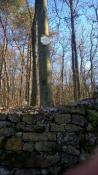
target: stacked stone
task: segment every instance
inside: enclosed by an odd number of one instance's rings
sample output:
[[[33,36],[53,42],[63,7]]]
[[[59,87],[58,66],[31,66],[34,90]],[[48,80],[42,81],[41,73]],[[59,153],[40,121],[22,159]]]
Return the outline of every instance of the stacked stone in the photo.
[[[84,114],[76,113],[70,113],[58,112],[60,113],[31,114],[0,114],[0,165],[2,166],[0,170],[5,172],[5,175],[9,174],[22,175],[56,175],[61,173],[63,169],[76,164],[80,159],[80,155],[81,147],[80,149],[81,136],[85,126],[85,118]],[[10,168],[10,171],[3,168],[5,167]]]

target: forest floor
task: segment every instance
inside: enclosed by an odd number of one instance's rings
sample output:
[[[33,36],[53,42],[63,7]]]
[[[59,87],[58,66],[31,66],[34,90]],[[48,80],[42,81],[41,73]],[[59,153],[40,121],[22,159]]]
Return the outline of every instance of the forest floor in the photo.
[[[43,113],[47,113],[48,112],[49,113],[54,112],[58,112],[56,111],[61,110],[61,108],[53,107],[41,107],[41,108],[29,106],[18,106],[14,107],[0,107],[0,113],[14,113],[21,114],[25,113],[34,114]]]
[[[20,114],[27,113],[31,114],[46,113],[53,113],[51,112],[55,113],[53,112],[68,111],[66,112],[71,111],[75,111],[79,110],[80,112],[80,108],[83,107],[89,107],[93,108],[92,107],[97,109],[98,111],[98,98],[88,98],[81,100],[76,103],[73,103],[61,106],[53,107],[55,106],[51,107],[34,107],[26,105],[22,106],[18,106],[4,107],[0,107],[0,113],[15,113]]]
[[[25,113],[30,113],[39,112],[39,109],[35,107],[27,106],[18,106],[12,107],[14,106],[10,107],[0,107],[0,113],[18,113],[16,114],[20,113],[18,114]]]

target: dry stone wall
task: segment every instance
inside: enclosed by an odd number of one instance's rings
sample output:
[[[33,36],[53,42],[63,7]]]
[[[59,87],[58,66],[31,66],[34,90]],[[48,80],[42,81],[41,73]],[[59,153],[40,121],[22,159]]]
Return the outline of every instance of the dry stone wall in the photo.
[[[17,113],[9,114],[0,114],[0,175],[58,175],[63,174],[63,170],[69,167],[73,166],[79,162],[83,156],[81,151],[83,145],[81,144],[84,138],[83,136],[85,132],[87,125],[87,121],[85,117],[85,111],[77,112],[68,112],[60,111],[58,112],[49,113],[49,112],[33,114],[15,114]]]

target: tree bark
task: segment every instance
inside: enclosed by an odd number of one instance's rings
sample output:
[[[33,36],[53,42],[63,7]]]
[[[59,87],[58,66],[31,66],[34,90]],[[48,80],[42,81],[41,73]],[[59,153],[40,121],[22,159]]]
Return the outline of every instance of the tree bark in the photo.
[[[71,20],[71,29],[72,31],[71,36],[71,40],[72,54],[72,64],[73,78],[74,93],[74,100],[77,101],[79,100],[80,96],[80,86],[79,77],[78,62],[77,50],[76,45],[76,37],[75,32],[74,19],[74,15],[73,4],[73,0],[70,0],[72,1],[68,1],[70,2],[70,6]]]
[[[32,49],[33,57],[32,68],[31,81],[32,87],[30,93],[31,99],[30,104],[33,106],[37,106],[39,105],[38,94],[39,89],[38,82],[39,81],[38,78],[38,66],[37,68],[38,64],[38,53],[37,48],[38,50],[37,42],[38,44],[37,31],[37,8],[35,3],[35,12],[33,20],[32,29]]]
[[[44,35],[49,36],[48,22],[47,11],[47,0],[36,0],[35,3],[35,13],[37,16],[37,23],[38,31],[37,35],[38,43],[37,47],[38,51],[38,62],[39,74],[38,78],[39,86],[39,93],[38,97],[39,97],[38,104],[40,106],[51,106],[52,104],[52,92],[51,88],[52,76],[51,63],[49,49],[49,45],[45,45],[41,43],[41,37]],[[34,64],[34,59],[35,57],[33,55],[33,82],[34,84],[32,85],[36,87],[36,83],[37,85],[35,78],[38,76],[34,76],[34,74],[36,71],[36,65],[34,68],[35,62]],[[33,96],[32,100],[35,105],[37,103],[35,97],[36,99],[36,95],[38,92],[36,94],[36,90],[35,92],[33,91],[34,87],[32,90]]]

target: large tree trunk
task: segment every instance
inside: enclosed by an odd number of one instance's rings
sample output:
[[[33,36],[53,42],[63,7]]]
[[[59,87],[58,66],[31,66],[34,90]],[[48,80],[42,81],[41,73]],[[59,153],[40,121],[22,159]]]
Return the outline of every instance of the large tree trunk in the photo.
[[[52,104],[52,95],[51,88],[52,76],[51,63],[49,51],[49,45],[43,45],[41,42],[41,37],[44,35],[49,36],[48,22],[47,11],[47,0],[36,0],[35,3],[35,14],[37,15],[37,19],[38,35],[37,33],[38,41],[38,58],[39,74],[38,78],[39,86],[39,96],[38,94],[39,100],[39,105],[42,106],[51,106]],[[36,91],[34,91],[34,93],[32,89],[33,96],[34,104],[36,104]],[[35,72],[34,70],[37,67],[33,65],[33,76],[34,78],[34,73],[36,73],[36,69]],[[33,80],[34,85],[35,83],[35,88],[36,86],[36,82],[35,78],[37,78],[37,76],[36,75],[34,79]],[[33,64],[35,64],[34,61],[34,55],[33,58]]]

